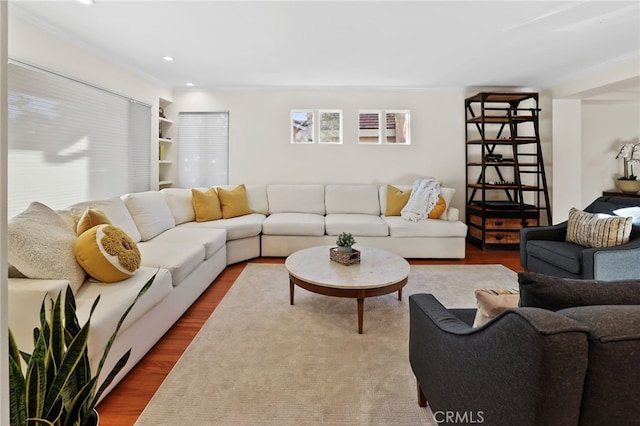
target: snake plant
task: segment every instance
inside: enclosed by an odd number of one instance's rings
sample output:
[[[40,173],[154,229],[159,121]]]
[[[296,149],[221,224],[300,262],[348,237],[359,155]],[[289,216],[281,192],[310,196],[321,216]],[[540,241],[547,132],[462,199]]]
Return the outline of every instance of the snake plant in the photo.
[[[103,393],[126,364],[131,352],[131,348],[121,357],[98,388],[98,379],[117,334],[123,322],[139,298],[144,294],[154,281],[157,272],[145,284],[120,319],[103,352],[96,373],[92,374],[89,362],[87,343],[89,335],[91,318],[99,301],[100,295],[94,300],[87,322],[81,327],[77,318],[75,298],[69,286],[67,287],[63,303],[60,291],[47,318],[44,299],[40,311],[40,327],[34,329],[34,348],[31,354],[20,351],[9,329],[9,352],[10,420],[12,426],[33,425],[72,426],[87,426],[96,424],[95,406]],[[23,360],[26,364],[26,369],[21,368]]]

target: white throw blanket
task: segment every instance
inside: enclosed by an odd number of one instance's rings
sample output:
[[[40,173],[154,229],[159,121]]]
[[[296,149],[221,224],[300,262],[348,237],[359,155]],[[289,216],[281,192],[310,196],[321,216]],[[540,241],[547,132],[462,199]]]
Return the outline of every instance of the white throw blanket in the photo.
[[[415,181],[409,200],[401,211],[401,217],[406,220],[417,221],[427,219],[429,213],[437,203],[440,193],[441,181],[425,178]]]

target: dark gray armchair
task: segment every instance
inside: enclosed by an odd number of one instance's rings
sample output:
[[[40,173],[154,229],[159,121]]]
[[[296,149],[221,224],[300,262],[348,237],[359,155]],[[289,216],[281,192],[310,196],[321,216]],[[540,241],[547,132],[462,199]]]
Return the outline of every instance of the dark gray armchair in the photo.
[[[633,227],[629,243],[615,247],[597,248],[591,248],[565,241],[567,230],[567,221],[552,226],[530,227],[523,228],[520,233],[520,256],[521,264],[526,270],[559,277],[570,278],[608,280],[635,279],[640,278],[640,226]],[[640,199],[636,198],[619,196],[604,196],[598,198],[583,210],[592,213],[603,213],[612,214],[615,209],[633,206],[640,206]]]
[[[469,424],[472,417],[476,422],[494,426],[578,425],[583,385],[587,368],[588,346],[586,327],[571,319],[550,311],[534,308],[522,308],[508,312],[481,328],[472,328],[473,310],[447,310],[430,294],[410,295],[410,332],[409,347],[410,363],[418,382],[419,404],[424,407],[427,401],[437,421],[443,421],[448,413],[459,420],[453,424]],[[465,415],[467,422],[462,421]]]

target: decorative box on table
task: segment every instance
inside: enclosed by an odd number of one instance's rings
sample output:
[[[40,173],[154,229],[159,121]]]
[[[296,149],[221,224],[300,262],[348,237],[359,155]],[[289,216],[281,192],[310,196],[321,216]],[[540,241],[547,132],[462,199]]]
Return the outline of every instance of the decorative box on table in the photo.
[[[350,265],[360,263],[360,251],[355,249],[350,252],[340,252],[337,247],[330,247],[330,259],[344,265]]]

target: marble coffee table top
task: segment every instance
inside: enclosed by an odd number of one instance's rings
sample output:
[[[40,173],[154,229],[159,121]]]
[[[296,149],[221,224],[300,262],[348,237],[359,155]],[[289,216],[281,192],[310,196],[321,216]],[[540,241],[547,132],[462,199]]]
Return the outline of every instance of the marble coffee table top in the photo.
[[[362,246],[355,245],[354,248],[360,251],[361,260],[360,264],[346,265],[330,260],[329,251],[332,246],[321,246],[300,250],[287,257],[285,265],[290,275],[309,283],[327,287],[349,289],[361,289],[383,287],[400,281],[408,277],[410,267],[408,262],[403,258],[388,251]]]

